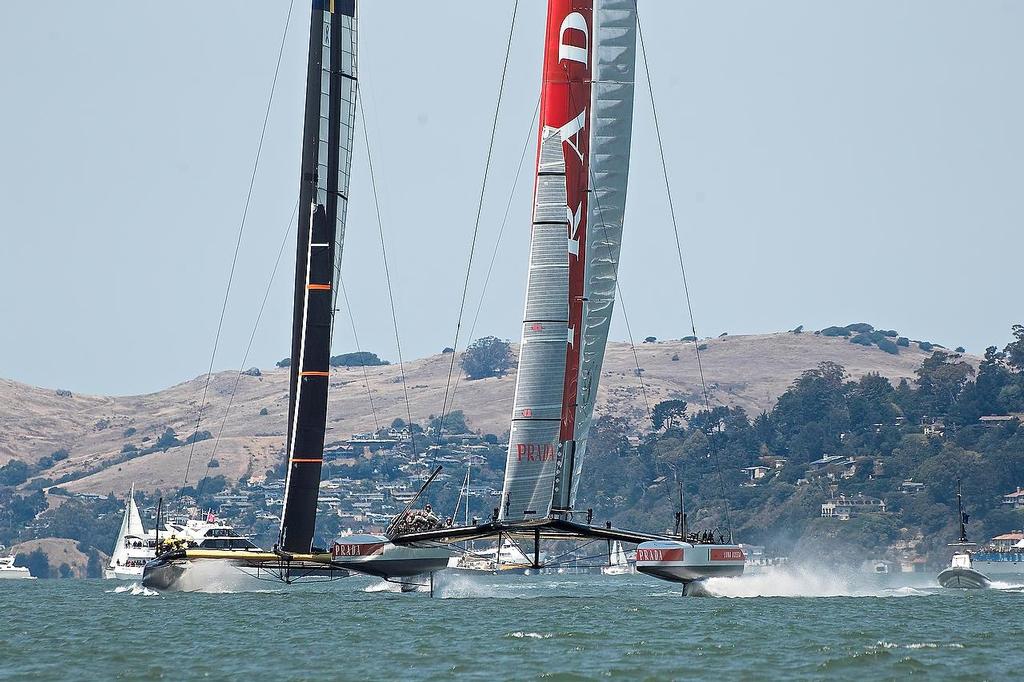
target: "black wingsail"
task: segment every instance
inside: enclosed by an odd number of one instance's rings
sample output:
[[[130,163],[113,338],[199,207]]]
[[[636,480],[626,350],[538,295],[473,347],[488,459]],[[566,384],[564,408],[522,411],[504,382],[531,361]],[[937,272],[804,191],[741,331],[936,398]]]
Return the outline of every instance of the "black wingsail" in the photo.
[[[336,274],[343,246],[354,124],[356,88],[356,37],[355,0],[314,0],[311,20],[301,172],[293,319],[288,435],[286,443],[287,475],[279,545],[284,552],[309,553],[313,541],[326,426],[330,350]]]

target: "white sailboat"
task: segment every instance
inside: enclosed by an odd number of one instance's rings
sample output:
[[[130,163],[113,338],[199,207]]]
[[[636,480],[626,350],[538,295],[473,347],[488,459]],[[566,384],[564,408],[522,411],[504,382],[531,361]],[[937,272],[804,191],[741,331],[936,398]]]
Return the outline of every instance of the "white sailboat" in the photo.
[[[615,540],[611,546],[611,550],[609,554],[609,564],[600,568],[603,575],[621,575],[633,573],[632,567],[629,563],[621,542]]]
[[[104,579],[141,580],[145,563],[156,557],[156,534],[145,530],[140,513],[134,498],[134,484],[132,484],[127,497],[123,519],[108,564],[104,570]]]

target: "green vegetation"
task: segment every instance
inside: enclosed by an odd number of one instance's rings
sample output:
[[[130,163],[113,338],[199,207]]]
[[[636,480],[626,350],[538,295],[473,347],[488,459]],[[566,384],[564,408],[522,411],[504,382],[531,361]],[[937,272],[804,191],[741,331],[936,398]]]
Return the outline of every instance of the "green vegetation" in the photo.
[[[366,351],[359,351],[337,355],[330,358],[330,366],[335,367],[353,367],[376,366],[387,365],[391,363],[381,359],[374,353]]]
[[[509,342],[491,336],[478,339],[471,344],[462,355],[461,362],[462,367],[469,379],[479,379],[488,377],[503,376],[512,365],[512,354]]]
[[[31,472],[31,467],[27,464],[17,459],[12,459],[6,464],[0,467],[0,485],[15,486],[22,484],[27,480]]]
[[[812,552],[839,560],[863,558],[865,552],[894,555],[896,542],[939,563],[949,560],[946,544],[956,538],[955,480],[962,477],[971,519],[970,534],[979,541],[1024,525],[1024,512],[1008,511],[1001,496],[1024,484],[1024,431],[1015,417],[994,423],[979,422],[980,416],[1024,413],[1024,325],[1013,328],[1014,341],[1000,351],[991,346],[977,371],[957,354],[938,349],[917,368],[915,382],[892,382],[874,373],[852,381],[840,365],[826,362],[802,374],[779,399],[774,409],[751,418],[740,408],[718,407],[679,418],[678,406],[660,402],[651,414],[657,430],[632,447],[625,438],[634,428],[628,420],[606,417],[596,421],[588,445],[583,507],[593,507],[599,518],[613,518],[618,525],[661,530],[671,527],[675,496],[673,480],[683,482],[692,528],[732,527],[744,542],[769,545],[770,551],[788,553]],[[860,495],[886,501],[886,513],[864,514],[847,521],[822,518],[820,507],[831,495]],[[754,485],[741,468],[766,465],[768,474]],[[901,483],[910,479],[925,486],[916,495],[900,491]],[[831,454],[841,463],[829,468],[818,461]]]

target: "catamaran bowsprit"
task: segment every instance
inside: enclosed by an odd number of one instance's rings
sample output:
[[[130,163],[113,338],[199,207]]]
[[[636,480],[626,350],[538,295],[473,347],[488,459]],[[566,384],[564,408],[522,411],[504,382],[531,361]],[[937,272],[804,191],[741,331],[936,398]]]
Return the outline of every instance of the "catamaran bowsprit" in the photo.
[[[356,110],[357,41],[355,0],[314,0],[311,19],[302,152],[294,298],[285,497],[278,542],[270,552],[245,544],[208,548],[191,542],[164,552],[145,566],[143,585],[164,589],[203,589],[201,572],[221,573],[234,570],[252,577],[287,582],[303,579],[332,579],[349,575],[349,570],[400,581],[446,568],[451,553],[443,547],[414,548],[393,546],[386,536],[357,536],[335,544],[333,551],[313,548],[313,542],[326,427],[330,348],[337,288],[335,281],[343,251]]]
[[[593,525],[576,521],[575,505],[615,299],[630,158],[638,23],[634,0],[548,0],[528,281],[517,378],[502,494],[491,521],[479,525],[398,534],[393,542],[413,546],[428,542],[456,542],[495,537],[534,542],[533,566],[540,568],[540,540],[600,540],[649,546],[647,558],[665,550],[686,568],[646,571],[655,577],[687,583],[715,575],[742,573],[744,555],[737,545],[722,543],[712,552],[666,536]]]

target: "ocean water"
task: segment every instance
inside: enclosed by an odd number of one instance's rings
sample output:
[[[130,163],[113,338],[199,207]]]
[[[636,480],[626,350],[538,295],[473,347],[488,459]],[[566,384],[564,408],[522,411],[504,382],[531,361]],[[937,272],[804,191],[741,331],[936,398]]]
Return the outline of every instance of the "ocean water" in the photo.
[[[983,591],[950,591],[930,585],[926,575],[909,582],[902,576],[837,576],[820,571],[794,569],[787,573],[709,581],[710,597],[681,597],[676,586],[639,575],[439,576],[434,599],[425,592],[403,594],[376,579],[354,577],[330,583],[269,587],[265,592],[158,594],[134,584],[111,581],[0,581],[0,679],[352,679],[724,679],[890,679],[919,674],[933,678],[983,679],[1018,678],[1024,673],[1024,593],[1018,585]]]

